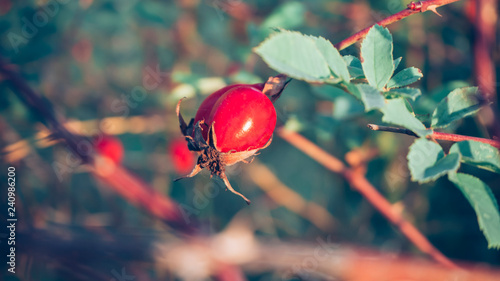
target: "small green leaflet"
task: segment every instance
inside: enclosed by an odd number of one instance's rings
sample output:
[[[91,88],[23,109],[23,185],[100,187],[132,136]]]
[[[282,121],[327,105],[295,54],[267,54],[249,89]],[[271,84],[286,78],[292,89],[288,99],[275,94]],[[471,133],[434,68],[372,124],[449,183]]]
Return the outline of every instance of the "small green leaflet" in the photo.
[[[402,57],[400,57],[396,59],[395,58],[393,62],[394,66],[394,71],[397,70],[397,69],[399,65],[402,60]]]
[[[290,77],[302,80],[314,82],[322,82],[330,77],[330,70],[322,54],[317,48],[314,40],[310,37],[297,32],[286,31],[282,31],[272,35],[265,40],[258,46],[254,50],[270,67],[279,72],[284,73]]]
[[[450,173],[448,176],[449,180],[453,182],[461,191],[475,210],[480,228],[483,232],[488,242],[488,248],[500,249],[500,216],[497,202],[489,186],[479,179],[471,175],[460,173]]]
[[[298,32],[294,32],[285,30],[272,35],[265,40],[258,46],[254,50],[270,67],[279,72],[286,74],[290,77],[311,82],[331,82],[332,78],[332,73],[336,76],[348,82],[350,79],[346,63],[332,44],[324,38],[304,35]]]
[[[361,46],[362,65],[364,73],[370,85],[380,90],[383,89],[391,77],[394,71],[394,64],[392,50],[393,52],[392,36],[387,29],[378,25],[374,25],[368,33]]]
[[[421,89],[405,87],[407,88],[398,88],[392,89],[386,92],[385,93],[386,96],[391,97],[402,97],[409,98],[415,101],[417,97],[421,95],[421,91],[419,90]]]
[[[416,133],[419,137],[425,136],[432,133],[432,130],[427,130],[423,123],[416,118],[413,113],[409,112],[406,107],[405,102],[403,98],[398,98],[396,99],[386,100],[386,104],[381,110],[384,115],[382,121],[393,124],[402,126]]]
[[[449,126],[453,122],[476,113],[484,103],[481,102],[482,98],[477,92],[478,87],[466,87],[462,88],[456,89],[440,102],[432,115],[432,120],[431,127],[436,128]]]
[[[347,55],[343,57],[343,58],[347,65],[348,66],[348,70],[352,79],[363,77],[364,77],[364,75],[361,62],[358,58],[355,57],[350,55]]]
[[[322,37],[317,37],[309,36],[314,39],[317,47],[322,54],[326,61],[328,65],[336,77],[341,77],[344,81],[349,82],[350,78],[349,72],[346,63],[342,57],[339,52],[331,43],[331,42]]]
[[[473,165],[479,168],[485,169],[493,172],[500,173],[500,154],[498,149],[488,144],[483,143],[475,141],[462,141],[452,145],[450,149],[450,153],[460,153],[462,157],[461,161],[468,164]]]
[[[460,165],[460,154],[456,153],[451,153],[445,156],[441,146],[424,138],[419,138],[411,146],[407,156],[409,169],[411,174],[412,181],[417,181],[420,183],[424,183],[433,181],[445,174],[451,172],[456,172]]]
[[[365,107],[365,111],[369,111],[373,109],[379,109],[384,107],[385,105],[385,100],[380,91],[368,84],[357,84],[355,85],[361,97],[361,99]]]
[[[391,78],[387,84],[387,88],[397,88],[406,86],[411,84],[419,80],[423,76],[421,72],[418,68],[413,67],[409,67],[399,72]]]

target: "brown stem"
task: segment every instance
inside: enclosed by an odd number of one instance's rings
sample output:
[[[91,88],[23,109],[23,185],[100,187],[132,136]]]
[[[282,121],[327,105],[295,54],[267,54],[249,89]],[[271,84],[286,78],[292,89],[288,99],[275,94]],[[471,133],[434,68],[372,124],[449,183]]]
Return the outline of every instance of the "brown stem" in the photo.
[[[382,26],[386,26],[414,14],[430,10],[436,13],[436,8],[445,5],[455,2],[460,0],[429,0],[427,1],[411,2],[406,9],[403,10],[380,21],[375,24]],[[368,27],[334,45],[338,50],[342,50],[350,46],[365,37],[370,29],[373,25]]]
[[[394,211],[392,206],[362,174],[344,165],[342,161],[331,155],[306,138],[295,132],[287,130],[282,127],[277,130],[279,136],[297,148],[328,169],[343,176],[355,190],[359,192],[383,215],[394,225],[419,249],[430,256],[441,264],[450,268],[457,268],[457,266],[430,243],[426,237],[414,226],[409,222],[399,213]]]
[[[470,140],[488,144],[497,148],[500,149],[500,141],[489,139],[461,135],[434,131],[431,137],[437,140],[442,140],[455,142],[464,141]],[[405,134],[412,136],[419,137],[412,131],[407,129],[394,127],[376,125],[374,124],[368,124],[368,126],[371,130],[378,131],[383,131],[396,133]]]

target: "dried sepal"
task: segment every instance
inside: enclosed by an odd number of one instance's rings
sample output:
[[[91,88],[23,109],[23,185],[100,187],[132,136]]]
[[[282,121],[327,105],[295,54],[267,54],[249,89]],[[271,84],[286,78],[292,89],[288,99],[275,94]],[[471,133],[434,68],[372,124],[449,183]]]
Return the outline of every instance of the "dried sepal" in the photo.
[[[220,177],[223,181],[226,186],[226,190],[228,190],[237,195],[241,197],[245,200],[248,205],[250,205],[251,201],[242,194],[234,190],[226,176],[224,172]]]
[[[196,175],[203,170],[202,169],[202,168],[198,163],[194,168],[191,173],[185,176],[175,179],[174,182],[175,182],[182,179],[194,177]]]
[[[179,122],[179,124],[181,132],[184,136],[188,135],[187,129],[188,131],[188,126],[185,121],[180,112],[180,106],[181,102],[186,98],[184,97],[178,101],[176,108],[176,112]],[[193,118],[192,120],[194,121]],[[191,121],[190,124],[191,126]]]
[[[179,100],[179,101],[176,107],[176,113],[178,117],[181,132],[184,136],[188,144],[188,149],[192,151],[197,151],[197,152],[201,151],[207,147],[208,145],[204,139],[202,133],[202,127],[203,121],[199,121],[195,125],[193,117],[187,125],[180,111],[180,105],[184,98]]]

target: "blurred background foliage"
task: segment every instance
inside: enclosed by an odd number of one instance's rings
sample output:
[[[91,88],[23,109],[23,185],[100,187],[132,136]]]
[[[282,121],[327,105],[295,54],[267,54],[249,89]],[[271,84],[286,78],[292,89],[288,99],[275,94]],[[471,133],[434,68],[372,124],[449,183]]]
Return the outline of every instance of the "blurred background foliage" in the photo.
[[[181,137],[175,114],[175,105],[180,98],[186,97],[182,110],[184,116],[192,118],[204,97],[226,84],[262,82],[274,74],[251,50],[278,27],[324,37],[335,43],[381,19],[406,7],[407,1],[393,0],[325,1],[204,0],[148,1],[129,0],[27,1],[0,0],[0,55],[20,72],[33,88],[54,104],[55,111],[75,126],[76,130],[88,136],[102,133],[116,135],[123,143],[125,150],[124,165],[159,191],[198,211],[191,215],[202,221],[203,233],[219,233],[240,211],[253,219],[258,236],[268,239],[314,241],[329,234],[335,242],[375,247],[391,251],[418,254],[415,248],[338,175],[333,174],[278,137],[257,157],[258,165],[265,165],[282,183],[308,201],[318,204],[332,214],[322,228],[311,222],[311,216],[299,215],[271,199],[255,181],[259,174],[249,172],[245,163],[230,169],[229,177],[234,187],[253,201],[249,207],[238,197],[222,190],[222,185],[205,173],[194,178],[172,183],[185,169],[176,169],[182,164],[172,145]],[[473,210],[458,189],[444,178],[434,183],[421,185],[411,182],[406,165],[407,150],[413,139],[407,136],[368,131],[366,124],[380,122],[378,113],[364,113],[363,106],[349,95],[340,93],[331,87],[292,81],[276,105],[279,120],[341,159],[352,150],[377,150],[378,154],[367,166],[367,178],[449,258],[500,265],[500,251],[488,249]],[[3,157],[2,165],[15,165],[18,170],[17,206],[20,219],[18,231],[29,231],[34,228],[48,230],[66,227],[95,235],[93,228],[104,227],[110,233],[156,233],[165,229],[156,220],[106,189],[83,169],[76,166],[59,179],[52,163],[68,161],[64,146],[38,141],[43,128],[38,117],[25,108],[4,79],[0,80],[0,106],[2,129],[2,148],[25,140],[30,149]],[[394,39],[394,57],[403,57],[400,68],[414,66],[422,69],[424,76],[417,84],[424,93],[413,106],[423,121],[442,98],[454,88],[475,84],[473,69],[474,15],[472,0],[460,2],[440,8],[441,18],[431,13],[416,15],[390,26]],[[476,117],[469,117],[452,128],[461,134],[491,138],[481,122]],[[48,281],[53,274],[47,260],[35,257],[28,275]],[[475,170],[470,171],[485,181],[500,199],[500,178],[493,173]],[[201,205],[196,202],[197,195],[215,181],[221,192]],[[105,262],[113,264],[108,267],[120,269],[128,258],[124,256]],[[341,52],[358,56],[359,44]],[[498,74],[500,54],[498,47],[493,51]],[[258,275],[251,280],[270,280],[274,277]],[[113,124],[105,129],[103,121]]]

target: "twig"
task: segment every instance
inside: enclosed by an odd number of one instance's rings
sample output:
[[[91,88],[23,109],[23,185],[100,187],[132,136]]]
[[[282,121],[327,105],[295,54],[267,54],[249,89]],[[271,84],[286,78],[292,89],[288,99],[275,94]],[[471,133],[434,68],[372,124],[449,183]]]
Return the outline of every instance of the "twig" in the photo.
[[[434,131],[431,136],[433,138],[436,140],[442,140],[455,142],[464,141],[470,140],[488,144],[497,148],[500,149],[500,141],[489,139],[461,135],[448,133],[438,132]],[[418,137],[413,131],[403,128],[376,125],[374,124],[368,124],[368,128],[375,131],[383,131],[396,133],[405,134],[416,137]]]
[[[417,137],[419,136],[412,131],[404,128],[399,128],[386,126],[382,126],[374,124],[368,124],[367,127],[372,130],[377,131],[384,131],[397,133],[410,135],[411,136]]]
[[[334,172],[342,175],[354,189],[361,193],[373,206],[393,224],[419,249],[430,256],[437,261],[450,268],[457,268],[457,266],[430,243],[426,237],[416,228],[398,213],[393,211],[392,206],[363,175],[344,165],[341,161],[320,148],[315,144],[299,134],[288,130],[283,127],[277,130],[279,136],[321,164],[326,168]]]
[[[460,0],[429,0],[427,1],[411,2],[406,9],[403,10],[380,21],[375,24],[382,26],[386,26],[414,14],[427,11],[432,11],[437,14],[436,8],[445,5],[455,2]],[[372,25],[343,40],[335,45],[338,50],[342,50],[350,46],[365,37],[370,29],[374,25]]]

